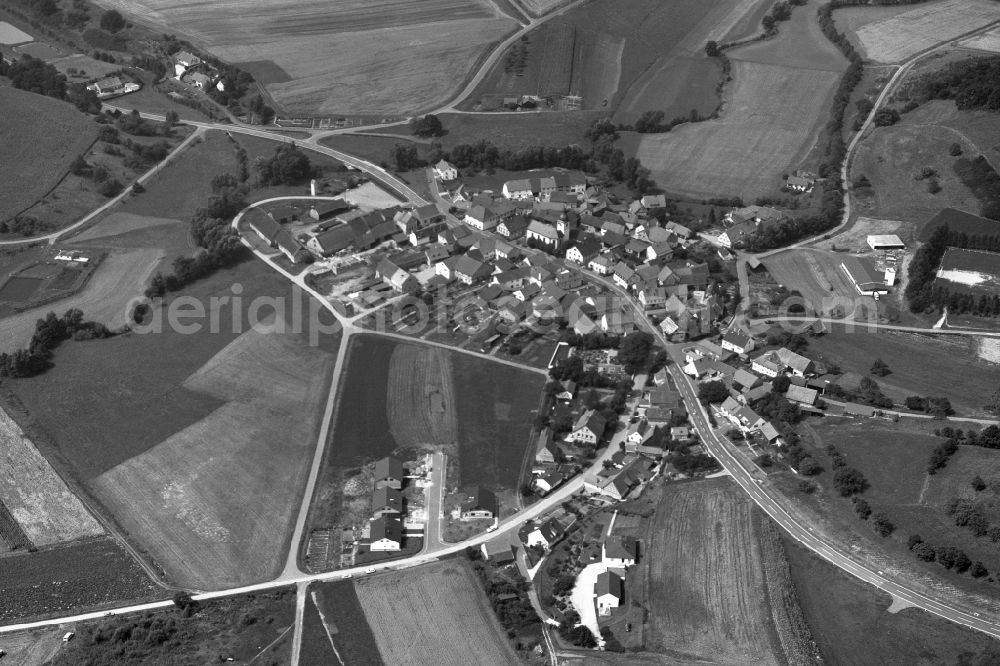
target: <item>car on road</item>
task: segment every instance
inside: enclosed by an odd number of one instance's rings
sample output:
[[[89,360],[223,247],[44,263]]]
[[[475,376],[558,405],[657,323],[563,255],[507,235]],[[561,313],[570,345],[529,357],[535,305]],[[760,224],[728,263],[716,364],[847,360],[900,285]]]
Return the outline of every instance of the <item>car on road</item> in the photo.
[[[373,567],[369,567],[371,568],[367,568],[365,571],[366,574],[372,574],[376,573],[376,569]]]
[[[345,580],[353,577],[353,575],[352,573],[348,573],[344,575]]]

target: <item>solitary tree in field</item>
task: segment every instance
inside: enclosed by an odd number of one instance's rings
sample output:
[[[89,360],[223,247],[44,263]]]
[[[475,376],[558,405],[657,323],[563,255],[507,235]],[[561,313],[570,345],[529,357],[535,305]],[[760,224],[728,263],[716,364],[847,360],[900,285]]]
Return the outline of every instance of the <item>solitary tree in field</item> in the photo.
[[[986,487],[986,485],[982,478],[978,474],[972,478],[971,484],[974,490],[978,492],[984,490]]]
[[[718,43],[714,40],[709,40],[706,44],[705,51],[707,56],[712,57],[717,57],[720,53]]]
[[[410,122],[410,126],[414,135],[425,138],[440,136],[444,133],[444,129],[440,120],[436,115],[428,114],[422,117],[414,117]]]
[[[116,10],[112,9],[105,12],[102,16],[100,22],[101,28],[113,34],[121,30],[126,26],[126,22],[123,16]]]

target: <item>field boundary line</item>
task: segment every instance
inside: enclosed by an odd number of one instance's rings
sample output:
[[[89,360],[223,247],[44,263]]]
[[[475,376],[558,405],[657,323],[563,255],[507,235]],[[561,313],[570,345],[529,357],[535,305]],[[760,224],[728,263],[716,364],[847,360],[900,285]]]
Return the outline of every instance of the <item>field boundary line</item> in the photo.
[[[71,173],[68,169],[59,180],[49,189],[28,206],[17,212],[12,214],[11,217],[5,219],[13,219],[24,213],[32,208],[55,191],[55,189],[61,185]],[[94,141],[84,150],[83,155],[93,149],[97,142],[100,140],[99,137],[95,137]]]
[[[250,666],[255,663],[258,659],[272,647],[286,636],[288,632],[294,629],[294,622],[293,625],[289,626],[270,643],[261,650],[248,662],[246,666]]]
[[[328,623],[316,597],[316,592],[314,589],[310,594],[311,599],[316,610],[319,616],[325,632],[332,648],[341,666],[346,666],[344,661],[340,655],[334,643],[332,636],[330,632]]]

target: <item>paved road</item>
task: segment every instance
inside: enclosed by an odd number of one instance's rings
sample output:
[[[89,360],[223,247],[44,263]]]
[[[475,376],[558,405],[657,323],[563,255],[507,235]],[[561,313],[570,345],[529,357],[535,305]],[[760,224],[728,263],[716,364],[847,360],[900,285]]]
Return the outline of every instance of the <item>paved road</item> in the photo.
[[[443,498],[445,490],[447,466],[447,456],[441,452],[435,452],[432,456],[432,468],[430,476],[430,484],[426,491],[426,522],[423,553],[433,552],[447,546],[441,537],[441,524],[443,512]]]
[[[806,326],[818,320],[826,324],[850,327],[863,331],[867,329],[871,332],[882,330],[919,333],[935,335],[939,334],[982,337],[1000,337],[1000,331],[985,329],[966,329],[917,327],[894,324],[887,324],[822,317],[813,317],[804,319],[800,316],[771,316],[764,318],[747,318],[746,321],[751,324],[761,324],[781,322],[800,324]]]
[[[706,411],[697,399],[691,380],[680,371],[675,362],[668,367],[687,404],[696,407],[690,411],[690,418],[706,447],[744,491],[777,523],[799,542],[834,565],[912,605],[949,620],[1000,638],[1000,624],[979,616],[977,611],[962,609],[927,596],[892,579],[873,567],[855,560],[823,536],[816,534],[813,529],[797,521],[784,508],[782,495],[768,486],[765,473],[744,463],[712,429]],[[675,360],[682,360],[681,352],[677,346],[671,346]]]

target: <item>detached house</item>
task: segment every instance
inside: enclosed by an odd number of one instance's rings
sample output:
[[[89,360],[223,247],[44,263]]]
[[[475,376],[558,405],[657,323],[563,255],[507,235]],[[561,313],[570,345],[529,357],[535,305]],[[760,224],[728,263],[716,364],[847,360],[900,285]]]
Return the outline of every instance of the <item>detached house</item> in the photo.
[[[370,522],[370,549],[374,552],[396,551],[400,550],[402,539],[402,523],[399,517],[395,515],[382,515]]]
[[[402,496],[401,491],[387,486],[383,486],[374,490],[372,502],[372,513],[375,518],[384,515],[399,515],[402,510]]]
[[[555,443],[551,428],[545,427],[539,435],[535,459],[538,463],[554,463],[563,459],[564,455],[558,444]]]
[[[509,218],[500,222],[496,228],[496,233],[504,238],[508,240],[516,240],[524,236],[528,227],[529,222],[527,218],[522,215],[514,215]]]
[[[602,243],[595,238],[589,237],[578,243],[568,250],[566,254],[567,259],[579,265],[584,266],[588,264],[599,255],[602,249]]]
[[[481,486],[476,486],[468,496],[466,501],[462,503],[460,516],[463,521],[479,519],[492,519],[499,516],[499,508],[496,496],[489,490]]]
[[[622,578],[616,573],[610,571],[606,571],[598,575],[595,587],[595,592],[597,608],[599,615],[605,616],[610,614],[613,609],[619,607],[624,595]]]
[[[450,163],[442,159],[433,167],[433,172],[436,179],[443,181],[452,181],[458,179],[458,170]]]
[[[638,541],[633,537],[609,536],[602,546],[602,562],[610,567],[625,568],[635,565],[637,560],[638,546]]]
[[[374,476],[375,488],[389,487],[398,490],[401,488],[404,474],[401,461],[393,457],[389,456],[377,461],[375,465]]]
[[[773,378],[778,376],[784,369],[784,365],[774,352],[767,352],[751,360],[751,367],[753,371],[765,376]]]
[[[571,438],[578,443],[596,444],[604,434],[606,423],[605,418],[592,409],[583,413],[575,423],[571,434]]]
[[[599,255],[590,261],[587,266],[591,270],[600,275],[606,276],[613,272],[613,261],[608,255]]]
[[[454,267],[454,277],[466,285],[471,285],[489,277],[492,271],[490,266],[467,255],[462,255],[458,257]]]
[[[396,292],[403,293],[412,293],[418,290],[420,285],[416,278],[405,270],[397,266],[388,259],[382,259],[378,264],[376,268],[376,274],[392,287]]]
[[[737,331],[729,331],[723,337],[721,343],[721,347],[726,350],[732,351],[738,354],[746,354],[754,349],[754,341],[752,337],[741,332]]]

